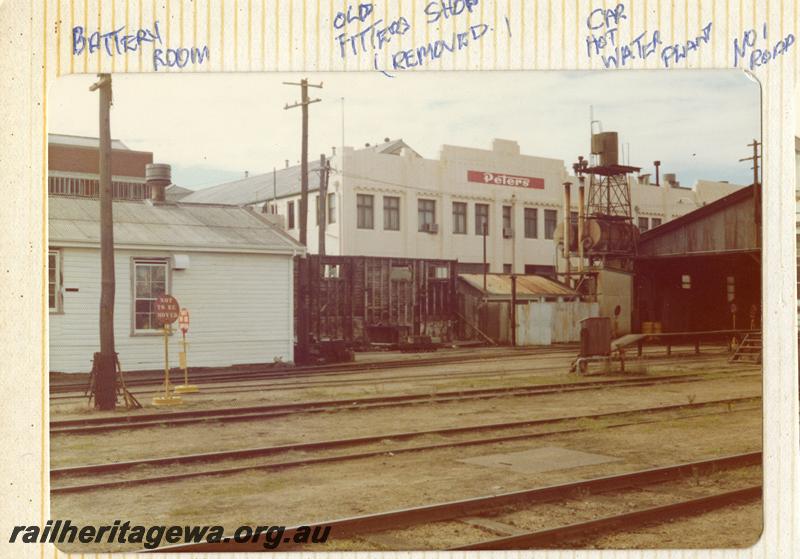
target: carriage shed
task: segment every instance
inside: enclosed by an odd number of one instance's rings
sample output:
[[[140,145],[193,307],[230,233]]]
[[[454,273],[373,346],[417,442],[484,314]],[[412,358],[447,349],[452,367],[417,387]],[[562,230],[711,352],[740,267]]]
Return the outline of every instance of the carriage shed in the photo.
[[[643,322],[660,322],[664,332],[708,331],[751,328],[751,312],[756,316],[756,328],[760,327],[761,301],[761,267],[760,228],[756,220],[759,203],[752,185],[642,234],[637,247],[634,322],[639,332]]]
[[[188,362],[190,367],[210,367],[293,361],[293,256],[304,254],[304,248],[280,229],[250,209],[234,206],[142,201],[114,201],[113,206],[116,282],[114,315],[115,345],[123,371],[164,369],[164,337],[153,319],[154,301],[160,293],[171,294],[190,314]],[[99,203],[98,199],[49,196],[49,369],[54,372],[86,372],[91,369],[94,352],[99,351],[99,310],[101,283]],[[182,338],[176,324],[169,343],[172,367],[176,367]]]

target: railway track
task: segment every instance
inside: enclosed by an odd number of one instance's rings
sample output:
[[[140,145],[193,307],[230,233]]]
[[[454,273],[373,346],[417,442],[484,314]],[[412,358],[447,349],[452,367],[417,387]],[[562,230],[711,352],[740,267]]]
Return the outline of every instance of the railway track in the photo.
[[[221,386],[216,382],[214,390],[226,393],[251,392],[255,390],[262,392],[272,392],[302,389],[347,387],[379,382],[380,384],[440,380],[458,380],[485,377],[491,375],[502,377],[521,375],[551,369],[553,365],[509,369],[498,373],[483,371],[477,371],[458,373],[445,373],[383,377],[377,378],[371,377],[341,380],[293,381],[277,384],[269,380],[255,384],[237,384],[230,386]],[[61,395],[53,395],[49,400],[54,401],[69,399],[85,399],[86,395],[82,393],[72,393]],[[163,391],[163,377],[160,390],[156,384],[152,390],[142,391],[136,391],[134,395],[157,394]]]
[[[222,386],[217,383],[229,381],[210,381],[206,384],[215,384],[215,391],[222,392],[226,394],[260,392],[276,392],[301,389],[349,387],[378,382],[382,384],[402,383],[407,382],[461,380],[493,376],[502,378],[535,373],[542,371],[553,370],[554,366],[550,364],[534,366],[528,365],[521,368],[506,369],[501,372],[479,371],[452,373],[442,373],[393,376],[389,377],[368,377],[353,379],[298,381],[292,378],[284,383],[275,384],[273,380],[267,380],[254,384],[237,384],[230,386]],[[51,402],[87,399],[83,392],[50,395]],[[153,389],[133,392],[137,396],[142,396],[163,392],[159,385],[153,384]]]
[[[746,397],[594,414],[503,423],[485,424],[423,431],[392,433],[362,437],[219,452],[146,459],[123,462],[70,467],[51,470],[51,482],[65,477],[92,476],[92,483],[51,486],[51,495],[78,493],[154,483],[166,483],[206,476],[228,475],[251,470],[280,470],[295,467],[425,451],[492,444],[576,433],[597,429],[595,425],[540,432],[505,435],[407,447],[383,448],[379,450],[310,458],[265,464],[252,464],[205,470],[105,481],[97,476],[122,472],[145,466],[158,467],[184,465],[271,456],[294,451],[325,451],[337,448],[348,448],[388,441],[403,441],[433,435],[445,436],[567,423],[577,421],[619,419],[624,421],[603,426],[603,428],[616,428],[731,413],[733,405],[758,401],[761,397]],[[623,420],[634,416],[707,408],[714,406],[728,406],[724,411],[641,420]],[[756,408],[748,407],[735,411],[748,411]]]
[[[523,358],[529,356],[553,355],[563,353],[571,355],[575,347],[550,349],[510,349],[502,355],[494,353],[486,354],[456,355],[414,359],[353,362],[352,363],[314,366],[260,368],[240,370],[194,370],[190,372],[193,384],[257,380],[298,379],[298,378],[342,375],[372,371],[378,369],[383,370],[412,367],[475,362],[490,360]],[[131,374],[125,383],[129,387],[157,385],[163,382],[163,372]],[[88,381],[80,382],[58,382],[50,384],[50,394],[85,391]]]
[[[721,492],[699,498],[684,500],[660,506],[644,508],[591,520],[547,529],[486,540],[475,543],[450,548],[451,551],[462,550],[502,550],[552,547],[557,543],[577,537],[596,536],[601,533],[613,532],[618,530],[627,531],[642,525],[663,523],[677,518],[695,516],[726,506],[751,502],[760,499],[762,495],[762,487],[758,485],[725,492]]]
[[[574,499],[576,494],[583,496],[629,490],[721,471],[761,465],[762,452],[753,452],[648,469],[495,495],[491,495],[320,522],[312,522],[289,528],[284,533],[284,542],[290,542],[301,527],[321,530],[330,526],[329,543],[391,530],[400,530],[419,525],[484,516],[512,507],[530,508],[545,503]],[[450,549],[513,549],[531,547],[547,547],[568,538],[584,537],[621,528],[628,530],[638,525],[669,520],[679,517],[696,515],[731,504],[751,502],[761,497],[761,486],[748,486],[731,491],[719,492],[699,498],[679,500],[666,505],[632,510],[583,522],[559,526],[545,530],[522,533],[455,546]],[[163,547],[153,551],[207,553],[218,552],[265,551],[263,537],[243,543],[234,543],[233,538],[229,537],[221,543],[189,543]],[[285,551],[292,549],[291,543],[286,543],[278,550]],[[325,550],[317,545],[315,551]],[[414,542],[406,542],[411,549]]]
[[[576,345],[546,349],[510,349],[502,354],[493,353],[485,354],[463,354],[415,359],[353,362],[354,363],[313,366],[266,368],[247,368],[240,370],[191,370],[190,374],[193,384],[207,384],[261,380],[280,380],[285,379],[294,381],[304,378],[335,377],[379,370],[387,370],[427,366],[467,363],[477,363],[493,360],[513,360],[528,357],[555,356],[560,354],[567,358],[575,357]],[[127,388],[137,387],[157,386],[163,383],[163,372],[154,372],[129,375],[126,379]],[[85,392],[88,381],[80,382],[58,382],[50,384],[50,395],[75,392],[81,395]],[[662,360],[661,354],[654,356],[644,356],[644,358]],[[179,375],[177,368],[173,373]]]
[[[346,410],[392,407],[504,397],[519,397],[578,391],[611,387],[639,387],[679,383],[698,382],[710,379],[707,375],[682,374],[657,377],[609,380],[478,389],[421,394],[412,394],[339,400],[329,400],[258,406],[222,408],[125,415],[125,417],[113,416],[50,421],[50,434],[84,434],[123,429],[184,425],[209,421],[226,422],[254,420],[300,413],[313,413]],[[746,376],[753,373],[737,373],[737,377]]]

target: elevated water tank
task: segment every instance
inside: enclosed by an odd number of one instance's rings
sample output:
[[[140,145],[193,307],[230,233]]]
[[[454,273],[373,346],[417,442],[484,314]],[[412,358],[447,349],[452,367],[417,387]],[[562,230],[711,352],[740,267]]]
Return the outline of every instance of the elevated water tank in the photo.
[[[592,154],[600,156],[600,166],[618,165],[618,132],[609,131],[597,133],[592,135],[591,148]]]

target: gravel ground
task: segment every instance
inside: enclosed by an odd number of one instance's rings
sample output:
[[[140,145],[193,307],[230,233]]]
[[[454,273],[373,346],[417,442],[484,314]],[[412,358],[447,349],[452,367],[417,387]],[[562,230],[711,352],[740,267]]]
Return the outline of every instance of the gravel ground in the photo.
[[[408,453],[276,471],[250,471],[232,475],[209,476],[173,483],[94,491],[88,494],[54,495],[51,499],[51,518],[70,518],[75,523],[109,524],[119,517],[140,524],[220,524],[226,526],[305,523],[558,483],[761,449],[761,413],[755,402],[750,409],[692,418],[666,418],[664,422],[610,429],[599,423],[582,432],[487,445]],[[52,468],[153,457],[248,448],[491,423],[570,416],[761,395],[761,379],[755,367],[729,366],[722,355],[666,359],[662,357],[642,360],[633,369],[651,374],[703,372],[710,375],[702,381],[629,388],[606,388],[580,392],[445,403],[427,403],[406,407],[291,415],[267,420],[142,429],[87,435],[53,435],[50,442]],[[464,458],[553,446],[614,457],[612,462],[529,474],[461,462]],[[307,391],[218,395],[196,405],[214,407],[345,397],[353,386],[323,389],[311,399]],[[453,380],[454,385],[410,381],[391,385],[401,393],[435,393],[444,389],[491,386],[499,368],[526,366],[515,357],[507,362],[449,365],[441,370],[458,372],[484,366],[488,378],[473,378],[474,385]],[[696,540],[712,547],[736,546],[756,538],[761,526],[760,507],[741,506],[740,531],[716,530],[711,522]],[[658,533],[668,542],[681,541],[681,530],[660,532],[655,528],[629,534],[631,546],[617,535],[581,543],[592,547],[659,547]],[[582,378],[563,374],[564,356],[544,356],[529,363],[549,366],[552,359],[554,370],[532,373],[526,382],[563,382]],[[380,381],[361,375],[364,390],[380,390]],[[599,510],[620,500],[597,498]],[[385,545],[363,541],[361,549],[382,549]],[[296,452],[279,456],[281,461],[304,457]],[[647,491],[641,502],[657,498],[659,491]],[[560,517],[554,511],[543,518],[556,521]],[[682,490],[661,492],[678,497]],[[420,367],[419,374],[429,373],[434,369]],[[444,438],[429,437],[423,442],[436,442]],[[419,545],[433,545],[423,537]],[[107,551],[133,549],[118,546]],[[524,522],[524,513],[513,521]]]

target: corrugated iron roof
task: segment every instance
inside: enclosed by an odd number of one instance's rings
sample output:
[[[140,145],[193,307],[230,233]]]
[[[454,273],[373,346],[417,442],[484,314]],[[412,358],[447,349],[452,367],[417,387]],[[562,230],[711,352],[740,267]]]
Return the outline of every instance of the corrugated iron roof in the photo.
[[[208,204],[212,203],[242,205],[265,201],[271,199],[275,196],[280,197],[300,191],[301,185],[301,165],[296,165],[287,168],[276,170],[274,180],[272,172],[256,175],[241,179],[194,191],[181,200],[185,202]],[[310,160],[308,167],[309,175],[319,170],[319,160]],[[313,179],[309,179],[309,191],[319,190]]]
[[[194,191],[181,200],[185,202],[198,203],[214,203],[242,205],[259,203],[270,200],[274,197],[282,197],[300,193],[301,187],[301,165],[297,165],[276,170],[274,178],[272,172],[268,172]],[[409,147],[402,139],[398,139],[362,149],[357,151],[371,150],[379,153],[398,154],[403,147]],[[319,160],[309,160],[308,169],[310,177],[309,184],[309,192],[318,191],[318,181],[313,180],[312,174],[319,170]]]
[[[193,190],[173,184],[170,184],[165,191],[165,196],[167,201],[176,201],[181,199],[194,192]]]
[[[666,234],[695,221],[702,219],[719,211],[749,198],[753,197],[754,184],[751,184],[688,213],[666,222],[657,227],[641,233],[638,243],[641,245]]]
[[[68,145],[73,146],[99,148],[99,139],[96,137],[92,137],[62,134],[50,133],[48,136],[48,143],[51,144]],[[128,147],[121,141],[116,139],[111,140],[112,149],[122,150],[126,150],[130,151]]]
[[[281,229],[250,209],[234,206],[190,204],[169,202],[152,204],[147,201],[120,201],[113,203],[114,221],[114,243],[119,246],[165,246],[192,249],[257,252],[301,252],[305,249]],[[48,201],[49,244],[99,245],[100,235],[100,209],[98,199],[49,196]]]
[[[522,298],[550,296],[578,296],[577,292],[563,284],[542,276],[532,275],[516,275],[517,297]],[[490,297],[499,297],[503,298],[511,296],[511,274],[486,274],[487,290],[483,291],[483,274],[460,274],[459,278],[475,289]]]

